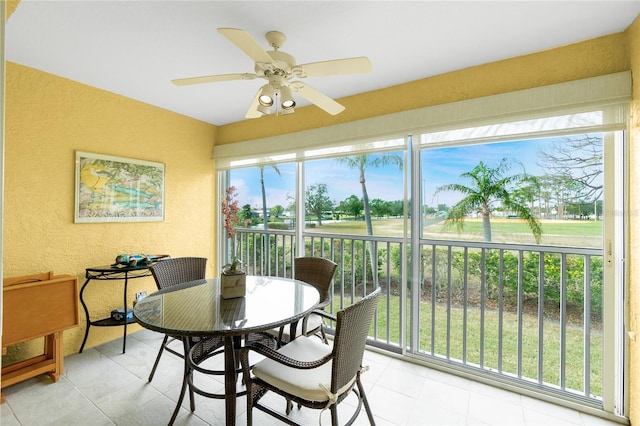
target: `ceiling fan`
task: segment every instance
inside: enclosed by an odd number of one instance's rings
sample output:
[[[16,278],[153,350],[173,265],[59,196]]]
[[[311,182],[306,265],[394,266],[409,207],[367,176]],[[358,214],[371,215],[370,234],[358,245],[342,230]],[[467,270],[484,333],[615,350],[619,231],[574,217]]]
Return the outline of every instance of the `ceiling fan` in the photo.
[[[282,114],[292,113],[296,104],[292,91],[329,113],[335,115],[343,111],[345,107],[326,95],[299,80],[292,81],[292,79],[303,79],[308,77],[364,73],[371,72],[372,68],[369,59],[365,57],[359,57],[333,60],[297,65],[294,56],[279,50],[286,39],[285,35],[278,31],[271,31],[266,34],[266,39],[273,50],[265,51],[253,37],[244,30],[231,28],[218,28],[219,32],[237,46],[255,62],[255,72],[216,75],[176,79],[171,81],[177,86],[234,80],[250,80],[258,78],[262,78],[268,81],[257,92],[244,118],[257,118],[270,113],[272,105],[278,105],[276,99],[280,97],[279,104]]]

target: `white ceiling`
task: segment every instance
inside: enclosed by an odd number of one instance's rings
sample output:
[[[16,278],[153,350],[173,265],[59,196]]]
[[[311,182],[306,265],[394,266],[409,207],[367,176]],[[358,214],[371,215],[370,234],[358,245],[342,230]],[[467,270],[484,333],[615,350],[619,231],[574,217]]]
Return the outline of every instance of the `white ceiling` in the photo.
[[[568,1],[191,1],[85,1],[22,0],[6,25],[6,59],[21,64],[64,77],[217,125],[241,121],[263,80],[230,81],[178,87],[171,83],[171,79],[217,74],[253,72],[253,61],[215,29],[222,27],[240,28],[249,32],[266,50],[270,50],[263,35],[270,30],[281,30],[288,38],[281,50],[293,55],[299,64],[366,55],[372,62],[373,72],[369,74],[314,77],[306,79],[308,84],[336,99],[473,66],[539,51],[622,31],[628,27],[640,12],[640,0]],[[298,108],[309,104],[298,98]]]

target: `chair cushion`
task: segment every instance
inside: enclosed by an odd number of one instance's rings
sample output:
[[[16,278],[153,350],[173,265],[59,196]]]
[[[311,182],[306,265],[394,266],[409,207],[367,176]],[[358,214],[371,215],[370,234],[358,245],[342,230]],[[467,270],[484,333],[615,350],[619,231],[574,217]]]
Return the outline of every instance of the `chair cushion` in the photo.
[[[286,392],[304,399],[314,401],[325,401],[329,399],[327,393],[320,385],[322,384],[327,390],[331,390],[331,378],[332,362],[330,361],[320,367],[312,369],[298,369],[286,366],[270,359],[266,358],[256,364],[252,370],[254,375],[265,382]],[[279,349],[278,352],[290,358],[300,361],[314,361],[332,352],[332,346],[321,343],[319,340],[301,336]],[[347,385],[338,390],[338,396],[350,388],[356,377],[354,376]]]

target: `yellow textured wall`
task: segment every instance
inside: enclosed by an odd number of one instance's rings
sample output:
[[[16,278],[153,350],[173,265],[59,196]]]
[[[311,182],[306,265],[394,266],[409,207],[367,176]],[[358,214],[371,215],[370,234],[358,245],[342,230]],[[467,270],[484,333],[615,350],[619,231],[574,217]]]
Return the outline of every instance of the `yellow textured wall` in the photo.
[[[84,268],[112,263],[118,253],[167,253],[173,256],[195,255],[209,258],[209,274],[213,274],[214,239],[214,168],[211,156],[216,130],[214,126],[72,81],[9,62],[7,66],[6,97],[6,125],[3,256],[4,277],[9,277],[52,270],[57,274],[77,274],[80,286],[84,281]],[[165,221],[152,223],[118,223],[74,224],[74,208],[75,150],[160,162],[165,164]],[[109,315],[110,309],[122,306],[122,281],[94,282],[85,293],[93,318],[98,319]],[[87,348],[122,335],[122,327],[106,328],[91,328]],[[80,311],[81,326],[65,333],[65,354],[77,352],[84,332],[84,314]],[[154,291],[155,285],[152,277],[130,281],[128,301],[133,301],[136,290]],[[6,356],[6,362],[12,362],[17,347]]]
[[[224,144],[321,127],[391,113],[485,96],[531,88],[628,70],[629,64],[624,33],[616,33],[583,42],[466,69],[345,98],[338,100],[347,108],[340,115],[332,116],[314,106],[296,109],[295,114],[283,116],[268,116],[226,125],[219,127],[217,144]]]
[[[640,86],[637,82],[637,77],[640,73],[640,18],[636,18],[634,22],[625,32],[628,42],[629,48],[630,66],[633,78],[633,99],[631,107],[630,145],[629,154],[630,173],[629,186],[630,190],[628,215],[629,219],[629,251],[628,256],[629,278],[629,330],[634,338],[630,339],[629,353],[630,407],[629,415],[632,424],[640,424],[640,261],[640,191]]]
[[[6,6],[5,14],[7,18],[7,20],[15,10],[19,4],[20,0],[4,0],[5,2],[5,8]]]

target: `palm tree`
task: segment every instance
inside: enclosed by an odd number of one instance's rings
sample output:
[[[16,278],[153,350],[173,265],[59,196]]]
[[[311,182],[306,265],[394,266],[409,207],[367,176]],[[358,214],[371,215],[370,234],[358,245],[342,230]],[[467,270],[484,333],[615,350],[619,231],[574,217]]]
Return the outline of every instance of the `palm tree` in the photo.
[[[511,163],[504,157],[496,168],[492,168],[481,162],[470,171],[461,174],[460,177],[470,181],[470,185],[466,186],[462,184],[449,184],[438,187],[436,193],[447,191],[459,192],[465,196],[462,200],[458,201],[449,211],[446,223],[456,225],[458,229],[462,230],[465,217],[474,212],[479,212],[482,217],[483,225],[484,241],[491,242],[491,228],[490,217],[498,204],[526,221],[532,232],[537,243],[539,244],[542,232],[539,221],[532,214],[529,208],[518,202],[516,198],[511,195],[509,191],[520,184],[526,183],[531,179],[525,174],[518,174],[504,177],[504,173],[510,169]]]
[[[359,155],[337,158],[338,162],[350,168],[359,170],[359,179],[362,191],[362,199],[367,235],[373,235],[373,231],[370,204],[369,198],[366,186],[365,170],[369,167],[382,167],[390,165],[396,165],[401,171],[404,163],[403,159],[400,155],[394,154],[385,154],[374,158],[369,155],[363,154]],[[378,277],[376,272],[377,262],[377,255],[374,251],[374,244],[371,240],[367,245],[369,254],[371,275],[374,281],[374,286],[378,286]]]
[[[369,167],[382,167],[390,165],[396,165],[401,171],[404,163],[403,159],[400,155],[394,154],[387,154],[374,158],[369,155],[364,154],[360,155],[337,158],[337,161],[351,169],[359,169],[359,176],[362,192],[362,200],[363,204],[367,235],[373,235],[371,212],[369,199],[366,186],[365,170]]]
[[[260,178],[262,198],[263,225],[265,231],[268,227],[267,205],[266,204],[266,194],[264,180],[264,171],[265,165],[259,165],[260,173]],[[271,166],[277,175],[281,176],[280,171],[276,165],[271,165]]]

